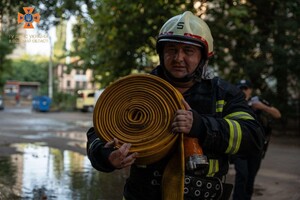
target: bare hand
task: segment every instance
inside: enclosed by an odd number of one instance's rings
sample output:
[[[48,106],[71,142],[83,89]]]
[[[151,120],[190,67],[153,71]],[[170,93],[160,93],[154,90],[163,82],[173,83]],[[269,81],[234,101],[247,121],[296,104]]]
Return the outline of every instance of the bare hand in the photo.
[[[252,108],[255,110],[264,110],[266,107],[266,105],[259,101],[254,102],[252,104]]]
[[[193,121],[193,113],[191,110],[191,108],[188,103],[184,100],[182,100],[186,110],[177,110],[175,114],[175,116],[173,122],[171,126],[172,128],[172,132],[178,133],[182,133],[187,134],[189,133],[192,127]]]
[[[137,156],[137,153],[128,154],[131,146],[131,144],[125,143],[121,146],[121,147],[112,152],[111,153],[108,158],[108,159],[112,166],[113,166],[118,169],[124,168],[133,164]],[[107,143],[106,143],[104,147],[114,147],[118,145],[119,144],[118,139],[114,138],[115,139],[111,141]]]
[[[277,119],[281,118],[281,114],[279,110],[277,108],[270,106],[268,106],[263,103],[259,101],[255,102],[252,103],[252,108],[255,110],[261,110],[269,114],[274,118]]]

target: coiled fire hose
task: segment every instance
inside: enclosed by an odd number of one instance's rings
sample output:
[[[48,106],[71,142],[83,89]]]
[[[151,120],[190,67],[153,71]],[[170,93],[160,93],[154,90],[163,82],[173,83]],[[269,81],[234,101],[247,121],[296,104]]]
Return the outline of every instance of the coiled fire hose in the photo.
[[[171,133],[171,123],[174,117],[176,110],[184,108],[181,101],[182,95],[170,84],[166,81],[156,76],[148,74],[136,74],[123,77],[113,83],[105,89],[97,101],[95,107],[93,117],[94,126],[96,131],[103,140],[110,141],[114,138],[118,139],[121,145],[124,143],[132,143],[130,152],[138,152],[138,156],[135,162],[140,165],[147,165],[155,162],[167,155],[174,145],[179,135]]]
[[[162,181],[163,187],[163,200],[183,200],[184,176],[184,165],[183,134],[175,134],[171,132],[171,124],[173,120],[175,112],[179,109],[185,109],[182,101],[183,97],[179,91],[166,81],[156,76],[148,74],[136,74],[126,76],[117,80],[107,87],[100,96],[96,103],[93,115],[93,121],[95,129],[100,138],[105,141],[110,141],[114,138],[118,138],[120,145],[131,142],[130,152],[138,152],[138,156],[135,163],[139,165],[147,165],[156,162],[169,154],[171,150],[175,151],[164,172]]]

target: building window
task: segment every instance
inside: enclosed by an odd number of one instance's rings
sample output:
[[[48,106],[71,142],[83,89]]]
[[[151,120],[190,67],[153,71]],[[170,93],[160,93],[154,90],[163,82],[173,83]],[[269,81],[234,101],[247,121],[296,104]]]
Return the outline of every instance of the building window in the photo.
[[[84,90],[87,86],[87,82],[83,82],[82,88],[83,86]]]
[[[76,81],[76,88],[80,88],[80,82],[78,81]]]

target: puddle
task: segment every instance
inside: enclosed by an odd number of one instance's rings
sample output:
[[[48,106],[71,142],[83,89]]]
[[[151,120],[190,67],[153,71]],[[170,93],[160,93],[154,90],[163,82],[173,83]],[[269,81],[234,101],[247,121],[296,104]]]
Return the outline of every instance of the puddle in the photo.
[[[41,132],[34,134],[24,134],[20,136],[20,134],[14,133],[0,133],[0,136],[16,137],[20,137],[26,139],[38,140],[50,138],[55,138],[53,137],[59,138],[63,138],[72,140],[85,141],[86,141],[86,135],[81,132],[73,131],[66,132],[64,131],[58,131],[54,132]]]
[[[93,124],[92,120],[88,121],[77,121],[73,122],[76,123],[74,124],[80,127],[92,127],[93,125]]]
[[[123,184],[129,172],[125,170],[116,171],[112,173],[105,173],[99,172],[92,168],[87,157],[81,154],[70,151],[63,151],[45,146],[41,146],[37,144],[16,144],[12,146],[23,154],[15,154],[9,157],[0,157],[0,200],[5,199],[19,199],[23,200],[31,199],[38,200],[42,199],[69,200],[89,200],[93,199],[104,200],[117,200],[122,199]]]

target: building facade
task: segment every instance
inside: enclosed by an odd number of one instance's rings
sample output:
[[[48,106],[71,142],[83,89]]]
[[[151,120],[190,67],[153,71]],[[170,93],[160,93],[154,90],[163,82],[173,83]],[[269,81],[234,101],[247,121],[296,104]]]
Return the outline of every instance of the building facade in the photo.
[[[55,72],[54,72],[57,85],[57,88],[59,92],[74,94],[77,90],[84,89],[96,89],[96,85],[92,82],[93,78],[93,71],[89,69],[85,70],[79,69],[71,69],[68,73],[68,69],[67,66],[63,64],[59,64],[56,68]]]

